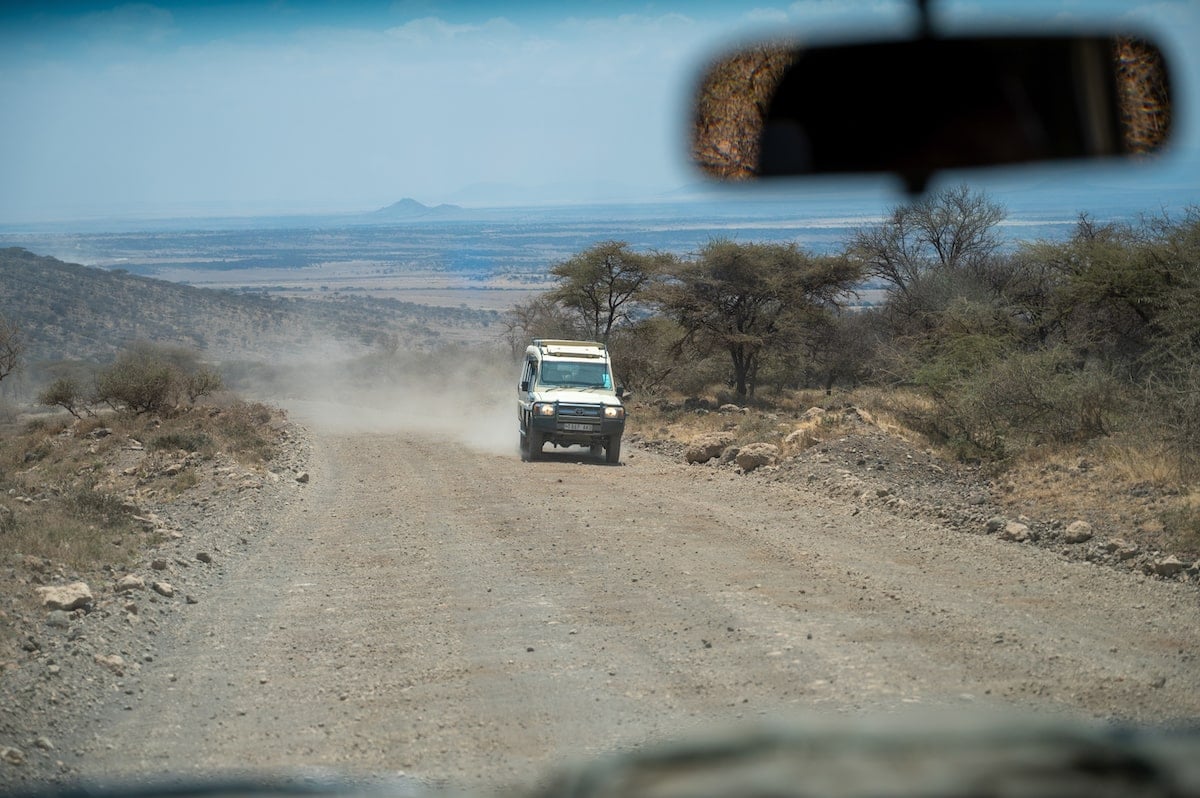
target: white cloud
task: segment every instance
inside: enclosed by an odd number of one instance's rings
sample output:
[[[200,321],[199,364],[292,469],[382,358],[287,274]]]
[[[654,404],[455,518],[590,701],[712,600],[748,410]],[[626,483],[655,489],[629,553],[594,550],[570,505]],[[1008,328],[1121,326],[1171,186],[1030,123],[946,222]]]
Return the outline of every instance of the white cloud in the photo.
[[[391,38],[409,43],[425,45],[446,42],[482,33],[487,34],[510,33],[515,31],[515,26],[502,19],[493,19],[482,25],[466,24],[454,24],[437,17],[422,17],[389,29],[384,33]]]

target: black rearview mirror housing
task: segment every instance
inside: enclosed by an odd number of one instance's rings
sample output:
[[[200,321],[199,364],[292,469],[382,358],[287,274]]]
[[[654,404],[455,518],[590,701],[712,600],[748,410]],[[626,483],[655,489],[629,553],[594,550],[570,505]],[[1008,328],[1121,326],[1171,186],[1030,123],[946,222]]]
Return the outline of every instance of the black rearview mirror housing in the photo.
[[[1171,116],[1170,84],[1162,52],[1145,40],[1103,35],[934,38],[803,48],[786,45],[765,45],[741,50],[717,62],[703,79],[695,106],[693,158],[708,175],[725,179],[856,173],[891,173],[901,177],[910,191],[919,192],[931,176],[943,170],[1062,160],[1120,157],[1159,150],[1168,138]]]

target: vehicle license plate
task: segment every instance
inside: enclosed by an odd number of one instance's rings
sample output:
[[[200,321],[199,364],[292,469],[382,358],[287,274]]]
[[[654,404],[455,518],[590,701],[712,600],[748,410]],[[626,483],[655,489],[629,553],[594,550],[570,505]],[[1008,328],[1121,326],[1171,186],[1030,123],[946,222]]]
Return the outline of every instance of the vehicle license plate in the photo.
[[[563,423],[564,430],[569,431],[585,431],[585,432],[593,430],[593,425],[576,423]]]

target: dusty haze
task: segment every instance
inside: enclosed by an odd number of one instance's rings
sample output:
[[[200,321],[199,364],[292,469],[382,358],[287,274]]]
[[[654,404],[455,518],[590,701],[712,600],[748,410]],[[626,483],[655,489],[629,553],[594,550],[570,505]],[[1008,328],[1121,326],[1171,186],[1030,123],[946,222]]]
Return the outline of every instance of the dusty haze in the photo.
[[[519,367],[506,347],[487,343],[474,348],[454,345],[426,351],[387,350],[359,356],[331,341],[313,361],[283,360],[266,355],[257,366],[241,366],[232,380],[236,389],[281,406],[303,423],[332,433],[406,433],[459,444],[487,454],[515,454],[518,448],[514,396]]]

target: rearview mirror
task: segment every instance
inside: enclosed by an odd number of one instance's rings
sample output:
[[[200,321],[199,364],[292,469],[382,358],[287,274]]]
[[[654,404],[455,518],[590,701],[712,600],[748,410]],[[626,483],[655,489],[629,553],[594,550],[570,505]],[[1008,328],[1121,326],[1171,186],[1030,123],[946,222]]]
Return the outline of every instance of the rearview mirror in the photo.
[[[1144,40],[1110,36],[1028,36],[1022,37],[932,38],[812,48],[772,44],[745,49],[719,60],[705,75],[697,95],[692,157],[705,172],[720,179],[847,173],[891,173],[901,176],[910,191],[920,192],[929,178],[940,170],[1071,159],[1116,157],[1159,150],[1169,135],[1172,100],[1166,66],[1161,51]]]

